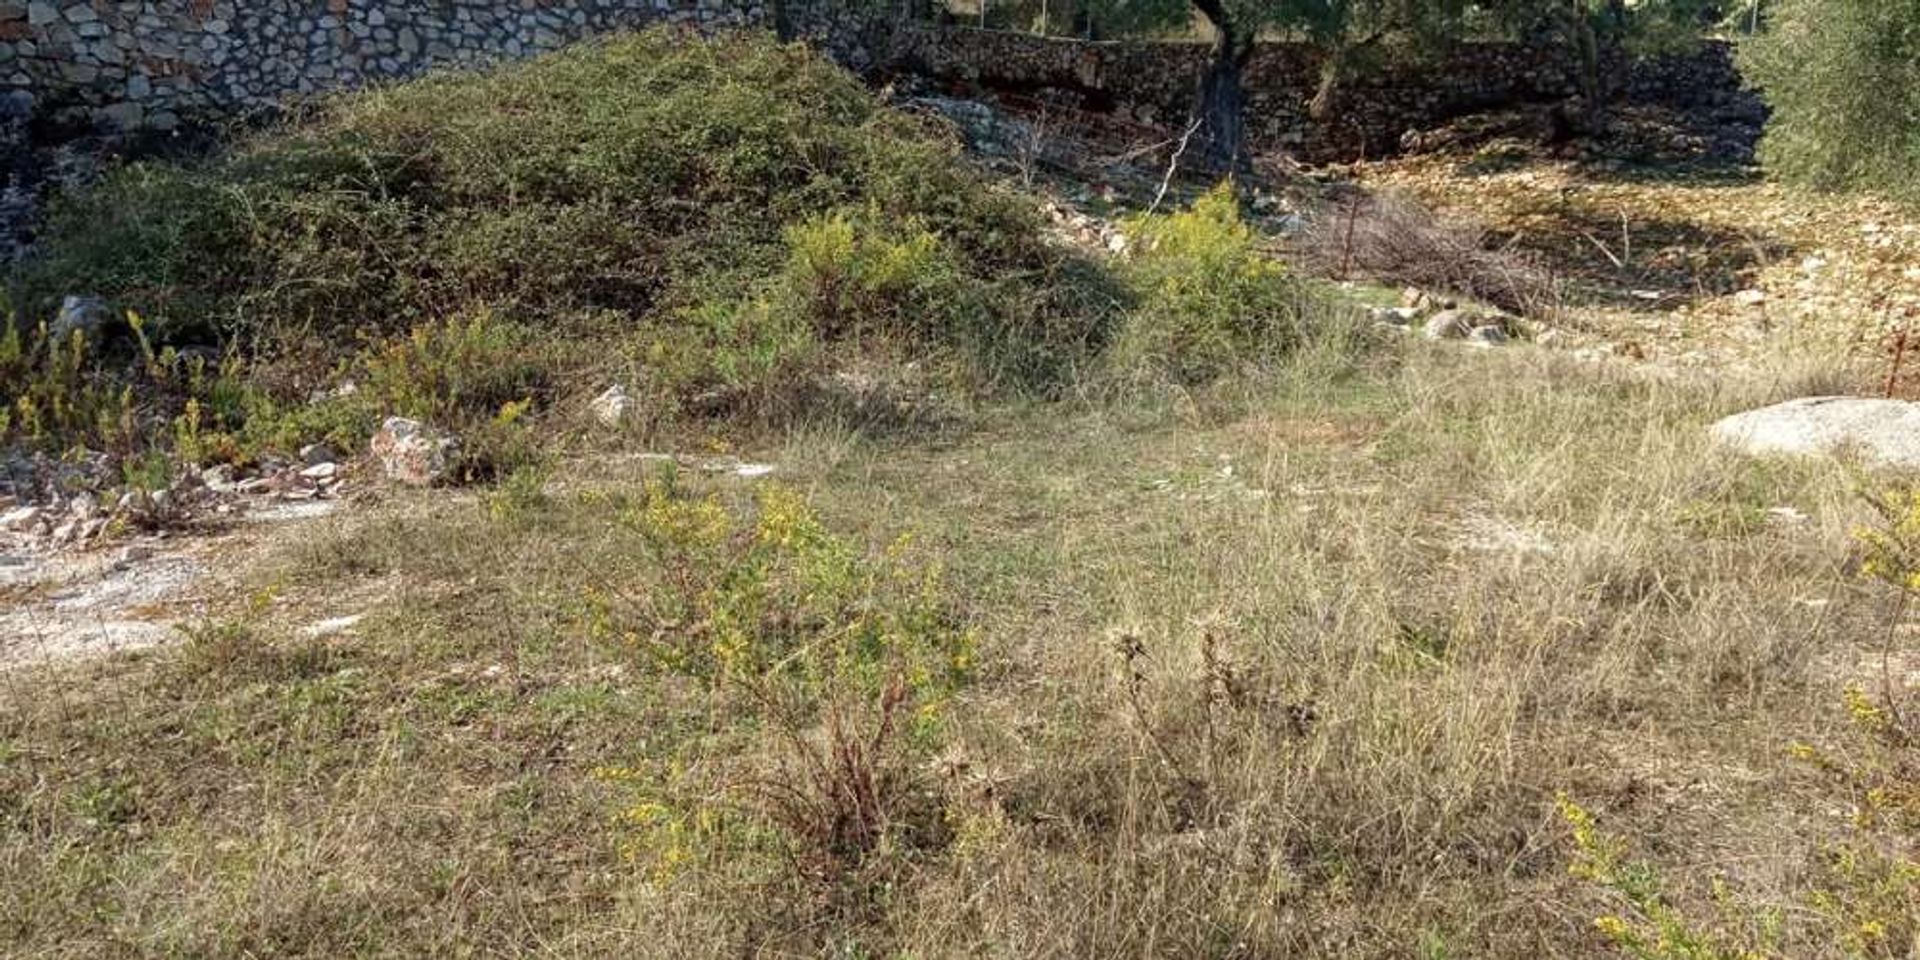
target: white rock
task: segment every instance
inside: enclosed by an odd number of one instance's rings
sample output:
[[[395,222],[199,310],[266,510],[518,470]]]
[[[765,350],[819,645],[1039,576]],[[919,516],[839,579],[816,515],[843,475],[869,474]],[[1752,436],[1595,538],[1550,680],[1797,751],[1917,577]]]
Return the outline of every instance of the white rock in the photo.
[[[43,512],[40,507],[30,506],[21,506],[0,514],[0,529],[15,532],[21,532],[33,528],[39,521]]]
[[[300,471],[300,477],[311,480],[325,480],[333,478],[338,472],[338,464],[331,462],[319,462]]]
[[[320,638],[343,634],[353,630],[364,618],[364,614],[353,614],[323,620],[310,624],[302,631],[307,637]]]
[[[1888,399],[1852,397],[1814,397],[1794,400],[1725,418],[1711,427],[1714,437],[1752,454],[1771,455],[1828,456],[1851,453],[1870,464],[1889,468],[1920,470],[1920,403]]]
[[[56,318],[49,328],[49,335],[57,341],[64,342],[76,331],[80,332],[89,343],[98,343],[107,327],[115,321],[115,312],[105,301],[95,297],[69,296],[63,300]]]
[[[210,489],[217,491],[223,491],[234,486],[235,474],[234,468],[229,464],[218,464],[204,469],[199,474],[202,483]]]
[[[1455,310],[1443,310],[1429,318],[1423,327],[1423,333],[1426,338],[1435,340],[1444,339],[1461,339],[1468,335],[1470,328],[1465,318]]]
[[[1487,347],[1505,344],[1510,340],[1509,336],[1503,328],[1497,325],[1481,325],[1473,328],[1469,333],[1467,339],[1476,346]]]
[[[339,458],[336,452],[330,447],[323,443],[305,445],[299,451],[299,455],[303,463],[309,466],[314,466],[336,462]]]
[[[632,399],[622,384],[613,384],[590,403],[590,410],[596,420],[606,427],[615,428],[625,425],[628,421],[633,405]]]
[[[371,440],[371,450],[390,479],[413,486],[428,486],[445,478],[452,468],[458,447],[457,439],[420,422],[400,417],[388,417]]]
[[[1734,296],[1734,300],[1739,306],[1751,308],[1763,306],[1769,298],[1765,292],[1757,289],[1747,289],[1737,292]]]

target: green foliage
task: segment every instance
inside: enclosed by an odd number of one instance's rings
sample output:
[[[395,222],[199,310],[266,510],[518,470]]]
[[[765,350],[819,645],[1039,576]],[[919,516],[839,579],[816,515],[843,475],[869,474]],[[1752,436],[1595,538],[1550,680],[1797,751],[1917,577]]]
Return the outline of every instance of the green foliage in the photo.
[[[973,640],[944,614],[937,592],[937,570],[918,570],[889,558],[873,561],[829,533],[798,494],[774,484],[762,490],[755,515],[739,517],[717,498],[688,496],[669,477],[649,481],[641,500],[622,511],[621,522],[645,540],[660,582],[638,592],[629,586],[588,592],[588,624],[594,637],[620,643],[663,668],[715,685],[777,683],[814,708],[839,694],[877,694],[896,676],[908,678],[916,695],[930,702],[943,698],[966,678]]]
[[[1328,308],[1310,309],[1280,263],[1258,251],[1256,233],[1241,220],[1230,184],[1221,184],[1183,212],[1135,220],[1130,233],[1137,252],[1127,266],[1127,278],[1136,299],[1110,350],[1109,361],[1122,373],[1195,384],[1236,367],[1279,356],[1319,332],[1308,326],[1327,317]]]
[[[518,448],[560,374],[611,354],[644,362],[657,409],[744,409],[743,399],[796,394],[840,361],[939,359],[969,388],[1058,386],[1100,338],[1085,292],[1101,273],[1045,239],[1033,204],[988,184],[959,158],[957,141],[937,123],[885,109],[857,80],[811,52],[746,34],[702,43],[656,31],[579,45],[537,60],[341,95],[289,123],[249,136],[201,163],[133,163],[56,202],[37,255],[12,278],[26,301],[41,306],[81,288],[150,314],[156,342],[219,342],[265,362],[207,371],[206,393],[189,390],[160,402],[188,459],[238,459],[319,439],[353,447],[387,413],[423,418],[460,433],[473,451],[475,432]],[[25,428],[53,435],[116,413],[105,400],[50,410],[36,398]],[[363,388],[353,397],[309,403],[314,388],[352,376]]]
[[[1920,593],[1920,486],[1896,486],[1885,490],[1865,493],[1863,497],[1876,514],[1877,522],[1856,531],[1854,535],[1867,552],[1861,568],[1864,575],[1882,580],[1906,591]]]
[[[465,309],[492,305],[538,325],[575,325],[606,310],[635,314],[688,301],[684,285],[722,265],[740,280],[778,264],[785,227],[848,205],[882,210],[953,245],[964,268],[987,274],[1046,256],[1033,210],[984,186],[955,156],[955,145],[920,121],[884,110],[856,79],[803,49],[748,36],[694,43],[658,32],[611,39],[482,73],[449,74],[332,99],[313,116],[251,138],[198,165],[135,164],[55,206],[40,256],[17,279],[40,302],[82,286],[152,314],[172,338],[204,329],[277,341],[393,333]]]
[[[15,442],[60,451],[73,444],[130,453],[139,439],[132,388],[101,374],[96,358],[82,334],[77,331],[65,341],[54,338],[42,327],[28,333],[10,324],[0,335],[0,442]]]
[[[1754,960],[1763,956],[1777,937],[1778,917],[1767,916],[1749,928],[1727,902],[1724,886],[1715,888],[1729,924],[1703,925],[1669,904],[1660,877],[1650,864],[1628,858],[1624,841],[1602,832],[1591,813],[1564,795],[1558,799],[1558,812],[1571,829],[1575,852],[1571,870],[1573,875],[1605,889],[1621,901],[1622,910],[1599,917],[1594,925],[1624,955],[1644,960]]]
[[[484,308],[471,314],[422,323],[405,335],[374,344],[364,351],[357,367],[364,372],[362,387],[381,408],[401,416],[447,424],[465,421],[477,414],[489,415],[510,403],[522,402],[547,389],[546,372],[537,361],[538,348],[530,331]]]
[[[1920,3],[1915,0],[1781,0],[1769,15],[1765,31],[1740,45],[1740,68],[1773,110],[1760,151],[1765,166],[1789,181],[1823,189],[1866,189],[1920,201],[1912,171],[1920,164]]]

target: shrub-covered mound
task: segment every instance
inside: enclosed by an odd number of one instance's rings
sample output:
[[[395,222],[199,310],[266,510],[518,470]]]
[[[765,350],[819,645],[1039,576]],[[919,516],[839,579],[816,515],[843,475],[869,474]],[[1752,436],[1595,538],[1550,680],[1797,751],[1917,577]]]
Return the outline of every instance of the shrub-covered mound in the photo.
[[[953,136],[934,122],[887,108],[850,76],[809,51],[749,35],[699,43],[657,32],[613,38],[481,74],[457,73],[337,97],[198,164],[132,163],[56,206],[38,257],[15,276],[17,301],[45,314],[63,294],[92,293],[145,315],[155,342],[239,344],[250,354],[335,361],[360,345],[486,313],[516,344],[525,339],[616,344],[682,397],[756,391],[822,362],[833,348],[939,357],[971,383],[1043,382],[1071,362],[1090,336],[1085,311],[1063,301],[1059,271],[1076,268],[1044,241],[1033,206],[984,182],[959,159]]]

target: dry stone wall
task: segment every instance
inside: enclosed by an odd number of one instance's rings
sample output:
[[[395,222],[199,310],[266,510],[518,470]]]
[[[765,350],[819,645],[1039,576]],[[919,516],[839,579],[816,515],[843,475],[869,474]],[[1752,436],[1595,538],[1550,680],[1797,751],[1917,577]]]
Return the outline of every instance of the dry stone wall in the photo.
[[[665,23],[702,31],[769,23],[772,0],[0,0],[0,117],[31,116],[71,131],[77,121],[108,130],[172,129],[190,115],[243,113],[298,95],[413,75],[434,67],[471,65],[532,55],[599,33]],[[1094,111],[1161,127],[1178,125],[1207,55],[1202,45],[1177,43],[1092,43],[1007,33],[908,24],[915,0],[897,0],[891,17],[854,15],[843,0],[786,0],[797,31],[855,68],[875,67],[1003,91],[1065,94]],[[1320,124],[1305,116],[1305,104],[1319,76],[1319,57],[1307,47],[1275,43],[1261,48],[1247,71],[1248,119],[1255,144],[1315,159],[1391,151],[1405,131],[1487,107],[1565,99],[1575,88],[1564,53],[1517,44],[1474,44],[1446,56],[1371,65],[1349,85],[1337,118]],[[1723,49],[1635,74],[1640,92],[1737,95],[1739,86]]]
[[[1323,55],[1305,44],[1271,43],[1260,46],[1245,73],[1249,135],[1255,146],[1317,161],[1397,152],[1404,134],[1477,112],[1526,104],[1552,104],[1574,97],[1578,87],[1566,52],[1544,44],[1466,43],[1443,54],[1369,64],[1344,86],[1337,113],[1322,123],[1307,116],[1307,104],[1318,83]],[[1015,95],[1045,99],[1128,122],[1177,129],[1184,120],[1209,53],[1203,43],[1097,42],[1043,38],[1025,34],[949,27],[908,32],[896,42],[899,69],[950,87],[949,93]],[[1726,44],[1708,44],[1693,54],[1638,63],[1622,73],[1627,98],[1693,111],[1722,109],[1752,115],[1759,104],[1741,85]]]
[[[232,113],[273,103],[284,97],[416,74],[439,65],[471,65],[547,51],[596,33],[662,23],[709,29],[763,23],[768,12],[759,0],[0,0],[0,82],[16,96],[31,95],[40,112],[58,111],[124,128],[171,128],[185,115],[200,112]]]

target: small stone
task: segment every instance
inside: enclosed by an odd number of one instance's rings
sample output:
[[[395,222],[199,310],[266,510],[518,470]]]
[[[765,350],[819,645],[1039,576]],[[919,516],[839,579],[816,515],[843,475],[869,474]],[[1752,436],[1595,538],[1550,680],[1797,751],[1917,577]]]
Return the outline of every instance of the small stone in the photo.
[[[1505,344],[1510,340],[1509,336],[1503,328],[1497,325],[1481,325],[1471,329],[1467,337],[1468,341],[1478,346],[1488,347]]]
[[[38,524],[43,514],[42,508],[32,506],[20,506],[0,515],[0,529],[15,532],[23,532],[31,529]]]
[[[1748,289],[1737,292],[1733,297],[1737,305],[1747,308],[1754,308],[1762,306],[1767,302],[1768,296],[1765,292],[1757,289]]]
[[[104,300],[95,297],[81,296],[69,296],[64,299],[54,322],[49,329],[51,337],[57,341],[65,342],[76,331],[80,332],[89,343],[99,343],[107,327],[116,320],[115,312]]]
[[[364,618],[364,614],[353,614],[319,621],[307,626],[303,631],[309,638],[320,638],[350,633]]]
[[[300,471],[300,476],[308,480],[323,481],[332,479],[338,472],[338,464],[331,462],[321,462],[308,467]]]
[[[389,479],[412,486],[428,486],[445,479],[452,469],[458,446],[457,439],[420,422],[400,417],[388,417],[371,440],[371,450]]]
[[[611,428],[617,428],[626,425],[634,403],[622,384],[613,384],[592,401],[590,409],[596,420],[604,426]]]
[[[1428,339],[1434,340],[1449,339],[1462,339],[1470,333],[1470,326],[1464,317],[1456,311],[1444,310],[1429,317],[1423,328],[1423,335]]]

